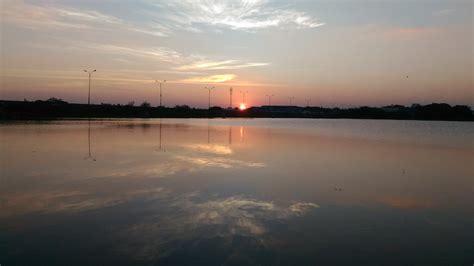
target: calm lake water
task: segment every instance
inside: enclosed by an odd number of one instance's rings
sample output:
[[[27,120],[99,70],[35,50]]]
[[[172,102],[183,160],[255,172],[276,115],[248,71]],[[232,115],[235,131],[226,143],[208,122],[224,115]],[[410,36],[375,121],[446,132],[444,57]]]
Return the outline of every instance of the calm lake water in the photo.
[[[149,120],[96,120],[13,123],[0,125],[1,140],[0,221],[0,265],[8,265],[473,265],[474,258],[474,123],[449,122],[348,120],[263,119],[153,119]]]

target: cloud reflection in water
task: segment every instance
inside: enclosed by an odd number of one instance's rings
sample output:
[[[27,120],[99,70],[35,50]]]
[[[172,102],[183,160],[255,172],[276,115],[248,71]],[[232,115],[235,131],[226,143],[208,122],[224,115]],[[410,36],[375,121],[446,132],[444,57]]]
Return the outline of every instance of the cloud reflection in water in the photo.
[[[215,240],[224,245],[230,245],[235,237],[243,237],[263,246],[271,245],[270,223],[286,223],[289,219],[304,215],[319,207],[317,204],[308,202],[284,203],[277,204],[274,202],[261,200],[244,196],[236,196],[217,198],[209,198],[205,199],[202,193],[195,192],[175,198],[166,207],[155,205],[157,215],[149,217],[144,221],[134,225],[123,234],[126,239],[123,243],[133,243],[123,249],[144,260],[160,258],[174,252],[177,243],[194,243],[197,247],[204,241],[211,241]]]
[[[223,145],[213,144],[189,144],[187,145],[183,145],[183,147],[200,152],[204,152],[216,154],[221,155],[229,155],[233,153],[232,149],[229,147]]]

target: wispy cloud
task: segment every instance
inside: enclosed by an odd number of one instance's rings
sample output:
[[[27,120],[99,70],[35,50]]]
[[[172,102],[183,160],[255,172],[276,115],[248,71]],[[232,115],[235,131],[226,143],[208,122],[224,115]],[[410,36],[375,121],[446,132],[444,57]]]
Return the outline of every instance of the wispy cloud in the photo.
[[[241,61],[237,60],[227,60],[223,61],[201,61],[193,63],[189,65],[184,65],[177,68],[177,69],[182,70],[228,70],[245,68],[249,67],[253,67],[266,66],[270,64],[268,63],[242,63]]]
[[[178,67],[178,69],[184,70],[199,69],[207,69],[224,66],[231,64],[233,64],[237,61],[233,60],[228,60],[224,61],[211,61],[197,62],[193,64],[189,65],[186,65]]]
[[[92,11],[62,8],[56,7],[45,7],[38,5],[29,4],[21,2],[8,1],[2,10],[2,16],[4,17],[4,21],[15,24],[16,26],[34,28],[66,27],[79,28],[90,28],[94,24],[121,24],[123,21],[115,17],[102,14],[96,11]]]
[[[229,147],[221,145],[215,144],[191,144],[187,145],[183,145],[183,147],[196,151],[200,152],[204,152],[213,154],[224,155],[228,155],[233,153],[232,149]]]
[[[181,80],[181,82],[186,83],[220,83],[232,80],[237,76],[233,74],[221,74],[219,75],[214,75],[202,77],[195,77],[187,79]]]
[[[130,47],[115,45],[91,44],[82,44],[78,46],[87,46],[91,48],[97,49],[109,53],[123,55],[135,56],[148,58],[154,60],[177,63],[181,62],[185,62],[190,59],[180,53],[171,49],[164,47]]]
[[[160,3],[152,3],[150,10],[141,10],[142,17],[147,18],[136,25],[137,21],[132,21],[109,14],[105,14],[95,10],[81,9],[64,6],[55,7],[38,3],[29,3],[6,0],[2,13],[5,22],[12,23],[17,26],[36,29],[63,28],[70,28],[96,30],[108,30],[136,32],[161,37],[171,36],[176,29],[197,32],[201,32],[204,26],[210,27],[224,28],[254,32],[259,29],[270,28],[285,28],[292,27],[297,29],[318,27],[324,25],[324,23],[302,11],[297,11],[286,6],[281,7],[273,6],[270,2],[263,0],[225,1],[212,1],[208,0],[196,1],[187,0],[179,1],[167,1]]]
[[[108,30],[136,32],[151,35],[163,37],[167,36],[166,29],[155,24],[147,25],[136,25],[126,20],[110,15],[93,10],[89,10],[65,7],[59,7],[43,6],[39,4],[30,4],[18,1],[7,1],[4,6],[1,12],[4,22],[20,27],[42,30],[59,29],[71,29]]]
[[[4,3],[1,11],[3,23],[11,24],[15,26],[27,28],[38,29],[65,28],[87,28],[90,26],[80,23],[68,21],[60,18],[66,12],[62,12],[56,8],[47,8],[39,6],[29,5],[19,2],[9,1],[8,3]]]
[[[209,59],[205,56],[192,54],[186,55],[165,47],[131,47],[103,44],[90,44],[83,43],[75,45],[78,47],[85,47],[99,50],[103,52],[120,55],[126,55],[148,59],[172,63],[174,65],[180,65],[168,70],[178,73],[199,73],[191,71],[221,70],[232,70],[253,67],[267,66],[270,63],[252,63],[254,62],[246,63],[235,59],[218,61]],[[225,76],[232,79],[233,77],[226,75],[216,75],[215,78],[219,79]]]
[[[314,208],[319,208],[319,205],[309,202],[298,202],[296,203],[295,203],[288,208],[291,212],[293,212],[297,214],[303,214]]]
[[[246,237],[250,246],[255,241],[261,245],[266,246],[271,245],[273,239],[269,237],[274,229],[271,225],[277,222],[285,222],[298,216],[303,216],[315,211],[318,205],[314,203],[297,202],[290,206],[286,203],[278,203],[237,195],[230,197],[204,199],[200,192],[196,192],[174,198],[168,205],[173,207],[171,212],[167,212],[163,215],[158,215],[147,217],[128,229],[122,231],[124,236],[135,243],[132,247],[128,246],[124,249],[132,255],[144,259],[157,258],[156,250],[173,250],[169,244],[183,241],[192,242],[196,239],[211,238],[228,239],[222,244],[231,243],[235,236]],[[152,208],[156,208],[163,204],[154,204]],[[235,257],[238,253],[234,252],[230,256]],[[164,213],[161,208],[159,213]]]
[[[213,73],[217,70],[233,70],[251,67],[260,67],[269,65],[269,63],[246,63],[241,60],[234,59],[230,60],[214,60],[204,55],[186,54],[165,47],[157,46],[128,46],[108,44],[79,42],[70,43],[65,43],[58,41],[57,43],[45,45],[31,44],[32,47],[38,47],[52,49],[69,49],[69,51],[80,50],[94,51],[99,54],[108,54],[113,55],[116,62],[123,64],[135,64],[139,62],[147,61],[153,63],[165,62],[167,64],[160,64],[161,69],[145,71],[140,71],[144,76],[144,78],[154,76],[154,73],[163,73],[183,76],[188,78],[178,79],[174,82],[183,83],[218,83],[230,81],[235,79],[237,75],[230,73],[219,74]],[[134,70],[126,70],[130,73]],[[247,86],[252,84],[243,84]]]
[[[318,20],[305,13],[286,7],[278,7],[271,3],[259,0],[249,1],[174,1],[148,4],[149,10],[139,9],[140,19],[132,16],[126,16],[114,13],[112,9],[93,9],[85,5],[70,5],[66,4],[50,5],[43,2],[29,2],[5,0],[1,12],[2,22],[9,27],[33,29],[46,32],[52,41],[44,42],[34,42],[25,45],[48,50],[59,49],[72,53],[84,50],[97,54],[108,55],[118,64],[122,65],[137,62],[145,63],[163,73],[178,75],[175,82],[192,83],[217,83],[233,81],[236,77],[232,70],[268,66],[270,63],[253,60],[214,55],[202,55],[193,51],[174,50],[161,45],[147,44],[142,40],[135,42],[121,36],[124,34],[137,33],[157,37],[164,37],[176,34],[177,29],[196,32],[207,29],[218,30],[229,29],[251,31],[267,28],[312,28],[322,25]],[[102,44],[95,36],[103,33],[121,37]],[[95,38],[86,43],[84,36]],[[145,0],[136,5],[143,7]],[[65,37],[70,35],[82,38]]]
[[[432,14],[432,15],[437,16],[443,16],[451,14],[455,12],[457,10],[453,9],[441,9],[443,10],[434,11]]]
[[[82,22],[86,21],[111,24],[120,24],[124,23],[123,20],[112,16],[106,15],[96,11],[83,11],[71,9],[50,8],[45,9],[53,15],[56,14],[56,19],[61,20],[61,19],[68,20],[82,21]]]
[[[303,12],[286,7],[273,7],[269,1],[261,0],[227,1],[213,1],[209,0],[195,1],[187,1],[175,1],[156,4],[161,10],[168,10],[170,14],[164,14],[164,18],[173,22],[173,25],[185,30],[199,31],[202,25],[207,26],[214,26],[222,28],[227,28],[235,30],[242,30],[254,32],[259,29],[292,27],[297,28],[314,28],[326,24]]]
[[[68,80],[66,84],[70,86],[74,83],[70,80],[83,80],[84,78],[83,72],[79,69],[75,70],[55,70],[33,69],[26,69],[24,68],[20,69],[11,68],[7,69],[4,69],[2,73],[2,77],[22,78],[47,79],[59,79]],[[146,84],[154,81],[148,77],[153,75],[145,75],[148,73],[143,71],[135,73],[141,74],[139,78],[130,78],[129,73],[133,71],[127,70],[126,72],[115,70],[111,70],[103,69],[100,71],[100,75],[95,76],[93,80],[101,80],[110,82],[123,83],[128,83],[135,82]]]

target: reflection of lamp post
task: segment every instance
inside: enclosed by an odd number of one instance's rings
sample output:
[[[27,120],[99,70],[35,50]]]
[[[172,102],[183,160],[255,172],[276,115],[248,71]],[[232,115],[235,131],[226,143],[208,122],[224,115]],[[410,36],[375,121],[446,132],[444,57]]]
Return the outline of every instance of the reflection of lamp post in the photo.
[[[96,159],[92,156],[91,151],[91,135],[90,120],[89,118],[88,125],[88,156],[87,156],[83,159],[86,160],[91,159],[92,161],[96,161]]]
[[[158,150],[157,148],[156,152],[166,152],[166,148],[164,149],[163,150],[162,140],[162,136],[163,134],[162,129],[162,125],[163,123],[161,118],[160,118],[158,130],[159,136]]]
[[[86,70],[82,70],[87,73],[88,73],[89,79],[88,94],[88,105],[90,105],[90,100],[91,84],[91,75],[95,72],[97,71],[95,70],[90,71]]]
[[[158,82],[160,86],[160,95],[159,106],[161,109],[162,105],[162,83],[164,83],[167,81],[165,80],[162,81],[156,80],[157,84]]]
[[[266,95],[268,98],[268,105],[271,106],[271,100],[274,95],[272,94],[270,95]]]
[[[211,92],[212,89],[213,91],[214,87],[204,87],[204,89],[207,89],[209,93],[208,96],[208,109],[210,109]]]
[[[162,121],[160,118],[159,131],[159,149],[161,152],[162,148]]]

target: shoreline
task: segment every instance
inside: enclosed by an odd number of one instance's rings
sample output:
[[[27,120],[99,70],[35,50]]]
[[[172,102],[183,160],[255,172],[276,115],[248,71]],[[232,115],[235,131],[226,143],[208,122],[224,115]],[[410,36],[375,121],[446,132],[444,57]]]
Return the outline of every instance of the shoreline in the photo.
[[[256,106],[243,110],[217,107],[217,106],[206,109],[192,108],[186,105],[171,107],[158,107],[102,104],[98,105],[76,104],[64,102],[42,101],[29,102],[25,101],[0,101],[0,121],[23,120],[50,120],[95,119],[137,119],[169,118],[173,119],[246,118],[269,118],[276,119],[280,118],[323,119],[358,119],[391,120],[440,121],[465,121],[470,122],[474,121],[474,115],[470,107],[458,105],[454,106],[444,103],[436,103],[425,105],[414,105],[407,107],[400,105],[394,105],[383,107],[371,107],[365,106],[353,108],[328,108],[309,106],[305,107],[295,106]]]

